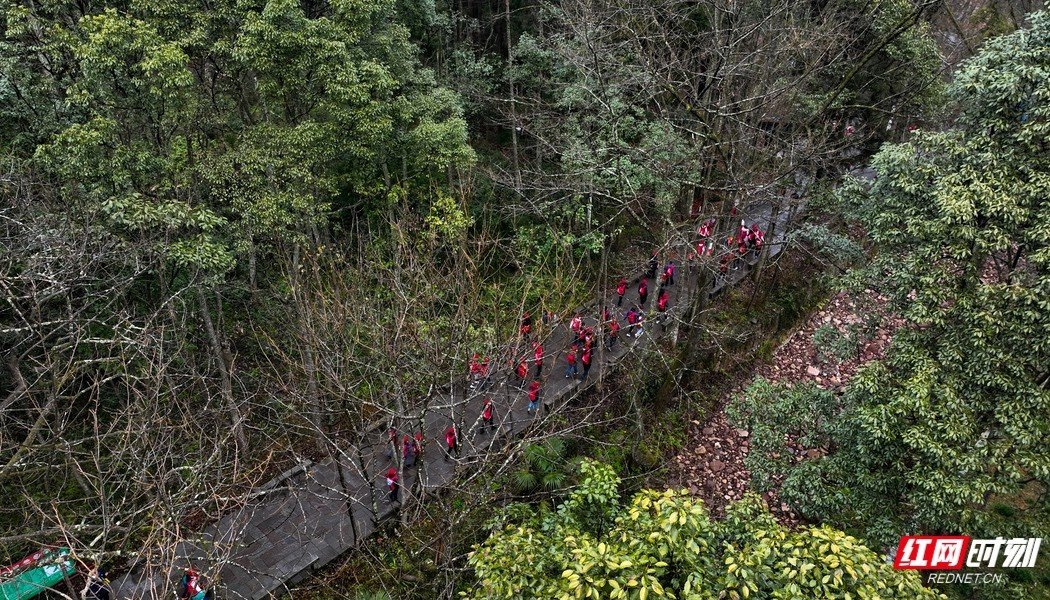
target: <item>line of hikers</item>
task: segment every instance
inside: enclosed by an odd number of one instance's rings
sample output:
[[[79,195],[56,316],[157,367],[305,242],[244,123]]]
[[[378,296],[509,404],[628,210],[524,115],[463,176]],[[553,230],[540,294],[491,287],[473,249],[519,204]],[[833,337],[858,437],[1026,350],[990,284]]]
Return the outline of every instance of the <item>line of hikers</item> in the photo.
[[[391,427],[388,431],[388,441],[385,456],[389,459],[393,459],[395,452],[400,448],[402,469],[408,469],[414,466],[423,459],[425,447],[425,439],[422,431],[417,431],[412,435],[406,434],[400,434],[396,428]],[[445,447],[444,460],[448,461],[454,457],[458,458],[461,454],[458,428],[454,425],[449,425],[445,432]],[[387,469],[385,476],[385,485],[388,493],[387,502],[398,502],[400,487],[398,468],[392,466]],[[494,418],[494,407],[490,399],[485,399],[481,417],[483,434],[486,427],[491,431],[495,431]]]
[[[630,337],[641,337],[646,316],[645,309],[649,295],[649,281],[653,280],[658,286],[655,308],[658,314],[658,323],[666,327],[665,317],[670,301],[667,288],[675,284],[676,265],[673,260],[668,261],[658,275],[658,252],[654,251],[637,286],[638,300],[623,316]],[[567,324],[573,339],[565,353],[564,377],[581,382],[587,380],[594,358],[596,333],[593,327],[586,325],[582,313],[576,312]],[[742,220],[735,232],[727,238],[719,260],[722,275],[750,254],[757,254],[764,245],[765,233],[756,223],[749,226]],[[535,374],[526,391],[528,414],[535,414],[542,402],[543,387],[541,381],[546,356],[540,339],[531,340],[534,330],[531,313],[524,312],[519,328],[521,339],[531,344]],[[422,432],[400,434],[395,427],[388,430],[388,446],[385,455],[390,460],[399,449],[403,469],[411,468],[422,460],[425,440]],[[177,587],[177,597],[192,600],[207,600],[213,597],[212,590],[205,589],[203,578],[196,570],[186,568]],[[712,218],[703,222],[697,229],[700,240],[687,256],[690,271],[694,271],[697,258],[713,255],[715,250],[714,229],[716,221]],[[491,382],[491,360],[475,352],[469,363],[470,390],[483,391]],[[612,351],[617,343],[621,325],[608,307],[603,306],[597,320],[604,331],[606,350]],[[103,570],[95,570],[90,574],[84,596],[94,600],[110,600],[110,583]],[[452,423],[444,432],[444,461],[462,456],[459,429]],[[479,419],[478,434],[496,433],[495,406],[491,398],[484,398]],[[400,489],[399,470],[391,465],[384,474],[388,502],[398,502]],[[525,356],[511,362],[518,389],[524,391],[530,370]],[[621,309],[629,286],[627,278],[622,276],[616,284],[616,307]],[[542,319],[545,326],[553,325],[557,319],[553,311],[544,311]]]
[[[765,242],[765,233],[756,222],[747,227],[745,220],[741,220],[740,224],[733,233],[728,236],[722,249],[719,254],[719,273],[724,276],[729,270],[738,268],[741,262],[746,260],[749,255],[756,256],[761,250]],[[698,257],[711,256],[715,253],[716,242],[714,238],[715,218],[710,218],[702,223],[697,230],[700,240],[695,247],[695,252],[690,250],[688,257],[691,268]]]
[[[670,307],[669,287],[674,285],[677,266],[671,259],[660,270],[659,251],[654,251],[637,283],[637,303],[630,305],[622,317],[627,329],[627,336],[637,338],[643,334],[651,280],[657,285],[656,302],[657,323],[666,328],[666,314]],[[510,362],[518,389],[524,392],[528,402],[526,408],[528,414],[534,415],[541,405],[549,409],[543,401],[543,369],[547,357],[542,340],[532,337],[537,333],[531,312],[525,311],[519,325],[519,338],[531,347],[531,356],[521,355]],[[568,322],[572,340],[564,353],[565,364],[564,377],[580,383],[586,381],[593,363],[597,337],[594,327],[586,325],[582,313],[577,311]],[[765,242],[765,233],[755,222],[748,227],[743,219],[734,233],[727,238],[719,260],[722,275],[752,253],[757,254]],[[492,365],[489,357],[475,352],[469,361],[468,372],[469,388],[473,391],[484,391],[492,383]],[[697,258],[714,255],[716,244],[714,238],[715,218],[703,222],[697,229],[700,239],[687,255],[690,271],[695,270]],[[620,320],[604,305],[596,319],[605,335],[604,348],[610,352],[616,347],[621,329]],[[423,434],[418,432],[411,436],[403,434],[400,445],[403,468],[410,468],[423,457]],[[461,456],[461,442],[458,428],[453,423],[444,432],[444,461]],[[495,407],[491,398],[484,398],[479,418],[478,434],[496,431]],[[399,487],[398,470],[391,466],[385,475],[389,503],[398,501]],[[629,286],[627,278],[621,275],[615,287],[617,309],[622,308]],[[391,428],[387,457],[391,459],[398,444],[398,432]],[[558,319],[553,311],[543,311],[542,322],[545,327],[553,326]],[[534,369],[534,377],[529,382],[530,358]]]

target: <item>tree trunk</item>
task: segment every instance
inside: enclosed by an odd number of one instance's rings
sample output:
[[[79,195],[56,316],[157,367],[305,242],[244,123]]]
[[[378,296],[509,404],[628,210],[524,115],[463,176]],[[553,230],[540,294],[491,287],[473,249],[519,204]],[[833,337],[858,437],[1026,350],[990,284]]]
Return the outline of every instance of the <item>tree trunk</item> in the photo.
[[[509,88],[508,100],[510,108],[511,124],[512,158],[516,188],[519,192],[521,188],[521,176],[519,160],[518,127],[515,92],[515,83],[513,73],[513,53],[510,0],[504,0],[506,31],[507,57],[507,72]]]
[[[212,350],[219,368],[221,380],[221,393],[231,420],[232,430],[241,449],[247,449],[247,444],[242,422],[243,417],[233,395],[232,382],[232,374],[233,362],[232,355],[226,348],[213,322],[203,288],[197,288],[201,314]]]
[[[305,343],[303,351],[303,365],[307,380],[307,404],[308,418],[313,428],[318,450],[323,452],[327,449],[325,419],[321,406],[317,377],[315,358],[312,343]]]

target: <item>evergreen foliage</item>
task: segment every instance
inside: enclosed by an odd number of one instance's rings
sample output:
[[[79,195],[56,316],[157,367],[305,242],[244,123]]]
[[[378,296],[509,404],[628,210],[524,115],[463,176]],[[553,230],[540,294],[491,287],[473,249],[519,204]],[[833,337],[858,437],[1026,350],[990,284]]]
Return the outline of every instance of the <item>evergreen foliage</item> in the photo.
[[[682,492],[643,490],[621,506],[618,490],[619,479],[609,466],[585,460],[581,466],[584,477],[554,513],[524,513],[517,522],[504,523],[469,557],[479,579],[476,588],[462,595],[479,598],[679,598],[683,599],[837,597],[879,598],[934,598],[938,595],[922,586],[916,573],[897,571],[854,538],[827,526],[789,530],[777,524],[757,496],[751,495],[731,506],[724,520],[712,521],[702,503]]]

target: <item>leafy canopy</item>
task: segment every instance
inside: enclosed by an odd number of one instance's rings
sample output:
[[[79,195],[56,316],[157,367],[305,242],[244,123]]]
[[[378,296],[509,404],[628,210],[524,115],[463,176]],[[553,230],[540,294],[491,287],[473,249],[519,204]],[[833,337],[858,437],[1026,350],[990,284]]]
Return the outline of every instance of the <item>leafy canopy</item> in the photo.
[[[816,390],[777,390],[759,382],[739,408],[740,422],[767,431],[752,450],[751,465],[764,483],[786,472],[783,495],[808,515],[847,527],[860,527],[868,539],[888,545],[905,532],[954,532],[978,535],[1021,535],[1018,521],[1000,522],[991,508],[997,502],[1014,502],[1023,511],[1039,507],[1050,479],[1050,266],[1050,14],[1033,13],[1030,28],[992,40],[957,72],[950,90],[959,116],[956,127],[942,132],[919,132],[910,143],[885,145],[872,162],[879,175],[869,190],[854,184],[841,193],[847,209],[860,220],[878,246],[878,254],[856,280],[887,295],[906,324],[897,335],[886,359],[863,370],[840,399]],[[784,434],[804,435],[832,452],[826,457],[793,466],[771,457],[785,455]]]
[[[512,508],[498,530],[476,548],[469,561],[477,576],[477,587],[462,595],[482,598],[681,598],[685,599],[769,597],[774,598],[817,597],[908,598],[936,597],[913,572],[898,572],[855,539],[828,526],[791,531],[779,526],[757,497],[751,496],[731,506],[724,521],[712,521],[702,503],[689,497],[685,492],[641,490],[623,507],[617,489],[620,481],[610,466],[591,461],[582,462],[583,481],[554,512],[539,513]]]

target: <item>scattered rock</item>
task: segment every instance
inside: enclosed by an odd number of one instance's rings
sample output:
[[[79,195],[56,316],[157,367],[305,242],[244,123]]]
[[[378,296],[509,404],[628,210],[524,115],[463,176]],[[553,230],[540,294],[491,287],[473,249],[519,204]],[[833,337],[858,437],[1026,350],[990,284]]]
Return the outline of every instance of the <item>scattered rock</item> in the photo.
[[[888,299],[869,291],[863,295],[839,294],[779,346],[768,363],[758,365],[753,374],[791,388],[797,384],[814,380],[822,387],[841,391],[847,386],[860,367],[869,361],[882,358],[895,333],[903,324],[902,320],[888,312]],[[685,487],[702,499],[715,516],[721,515],[728,503],[741,497],[750,487],[750,473],[744,464],[750,450],[750,431],[731,426],[724,411],[718,410],[699,421],[692,421],[688,432],[689,440],[671,470],[680,487]],[[860,346],[857,357],[828,369],[826,377],[812,341],[813,332],[823,324],[831,323],[841,331],[847,326],[867,322],[856,314],[862,309],[866,318],[874,310],[880,313],[882,320],[870,341]],[[797,464],[804,460],[816,459],[827,455],[827,448],[807,448],[801,445],[797,436],[786,436],[784,450],[769,454],[771,458]],[[799,524],[799,516],[778,498],[779,481],[774,481],[774,489],[763,494],[777,519],[786,525]],[[751,381],[742,380],[733,383],[722,400],[722,404],[741,395]]]

